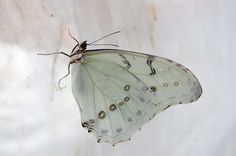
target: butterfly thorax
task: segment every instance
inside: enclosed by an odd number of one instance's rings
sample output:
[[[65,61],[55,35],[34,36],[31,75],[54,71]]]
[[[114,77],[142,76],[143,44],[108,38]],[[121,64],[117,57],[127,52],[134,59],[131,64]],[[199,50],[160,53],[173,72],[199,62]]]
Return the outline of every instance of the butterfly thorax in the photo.
[[[80,61],[83,56],[80,52],[79,54],[74,55],[71,57],[70,64],[79,63],[80,63]]]
[[[71,57],[70,64],[74,64],[75,62],[75,64],[80,63],[84,64],[88,62],[88,61],[85,54],[83,53],[80,53],[76,54],[72,56]]]

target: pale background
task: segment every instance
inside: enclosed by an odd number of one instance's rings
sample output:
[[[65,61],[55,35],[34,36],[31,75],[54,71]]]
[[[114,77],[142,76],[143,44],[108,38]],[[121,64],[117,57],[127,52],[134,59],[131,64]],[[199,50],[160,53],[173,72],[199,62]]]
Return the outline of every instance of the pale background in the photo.
[[[236,95],[235,90],[236,70],[236,0],[115,0],[69,0],[65,1],[53,0],[21,0],[17,1],[11,0],[0,0],[0,156],[124,156],[128,155],[143,156],[236,156]],[[199,79],[203,87],[203,95],[198,101],[191,104],[173,107],[160,114],[142,128],[142,130],[134,134],[130,141],[119,144],[114,147],[106,143],[98,144],[95,138],[81,127],[79,110],[71,92],[70,76],[62,82],[67,87],[62,90],[58,90],[57,83],[60,78],[66,74],[68,59],[61,56],[36,56],[38,52],[47,53],[57,51],[69,52],[75,43],[68,35],[67,31],[68,27],[73,35],[81,41],[86,40],[91,41],[114,31],[121,30],[122,33],[103,40],[101,43],[116,43],[123,49],[147,53],[169,58],[183,64],[192,70]]]

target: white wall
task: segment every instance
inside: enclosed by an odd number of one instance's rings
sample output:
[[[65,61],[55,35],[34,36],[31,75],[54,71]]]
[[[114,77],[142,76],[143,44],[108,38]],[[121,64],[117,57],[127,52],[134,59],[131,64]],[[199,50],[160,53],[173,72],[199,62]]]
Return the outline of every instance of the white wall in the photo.
[[[123,155],[150,156],[154,155],[169,156],[231,156],[236,155],[236,109],[235,96],[236,38],[236,2],[232,0],[123,0],[116,1],[102,0],[70,0],[64,1],[52,0],[30,1],[25,0],[17,1],[0,1],[0,127],[0,156],[66,156]],[[147,53],[169,58],[183,64],[192,70],[199,79],[203,87],[203,95],[198,101],[191,104],[173,107],[160,114],[142,128],[142,130],[134,134],[131,141],[122,143],[114,147],[109,144],[98,144],[95,138],[81,127],[79,110],[71,92],[70,77],[63,81],[64,89],[58,91],[57,84],[58,80],[67,72],[68,59],[61,56],[54,56],[44,57],[35,55],[39,52],[47,53],[57,51],[69,52],[75,44],[67,32],[68,27],[73,35],[81,41],[85,40],[92,41],[113,31],[121,30],[122,33],[103,40],[102,43],[116,43],[123,49]]]

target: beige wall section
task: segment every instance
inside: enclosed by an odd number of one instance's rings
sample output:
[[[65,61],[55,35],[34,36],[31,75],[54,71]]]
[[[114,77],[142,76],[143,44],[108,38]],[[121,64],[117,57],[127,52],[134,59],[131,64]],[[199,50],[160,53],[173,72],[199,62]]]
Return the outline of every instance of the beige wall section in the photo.
[[[69,0],[65,1],[51,0],[42,0],[34,1],[22,0],[18,1],[10,0],[6,1],[0,0],[0,111],[0,156],[66,156],[123,155],[150,156],[154,155],[173,156],[210,156],[235,155],[235,109],[234,87],[236,59],[235,50],[236,23],[235,18],[236,13],[234,0],[117,0]],[[63,81],[65,88],[61,90],[57,90],[57,82],[67,71],[68,59],[61,56],[42,57],[35,55],[39,52],[47,53],[57,51],[69,52],[75,43],[69,36],[67,32],[68,27],[76,39],[92,41],[113,31],[122,30],[120,34],[104,39],[99,43],[114,43],[119,45],[121,49],[143,52],[170,58],[189,67],[199,79],[203,87],[203,96],[195,103],[171,108],[157,116],[139,132],[135,133],[130,142],[123,143],[113,148],[108,144],[97,144],[94,136],[88,133],[81,127],[79,111],[71,92],[70,77]]]
[[[133,1],[128,0],[114,1],[103,0],[103,1],[71,1],[60,2],[56,1],[40,1],[29,3],[21,1],[14,1],[4,2],[1,9],[1,17],[4,21],[0,28],[7,30],[11,29],[11,31],[6,31],[1,35],[1,39],[7,42],[16,43],[30,47],[46,48],[50,47],[55,48],[55,45],[65,46],[70,42],[72,42],[68,36],[67,29],[70,28],[71,32],[81,40],[93,40],[98,37],[117,30],[121,30],[122,33],[119,38],[115,37],[110,41],[119,41],[119,45],[129,49],[131,44],[138,50],[141,48],[152,47],[148,49],[154,49],[156,45],[155,40],[157,21],[158,20],[157,13],[157,7],[154,1],[143,1],[139,0]],[[38,39],[42,41],[39,43]]]

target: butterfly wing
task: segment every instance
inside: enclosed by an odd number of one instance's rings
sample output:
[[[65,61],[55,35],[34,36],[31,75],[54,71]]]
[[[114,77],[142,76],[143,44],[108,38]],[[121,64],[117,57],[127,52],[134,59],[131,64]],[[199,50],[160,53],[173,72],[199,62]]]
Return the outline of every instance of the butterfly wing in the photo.
[[[134,132],[141,128],[143,124],[147,122],[155,116],[155,114],[166,109],[171,106],[178,104],[193,102],[199,98],[202,92],[201,86],[199,82],[192,72],[185,67],[173,61],[160,57],[132,52],[119,50],[90,50],[85,52],[85,56],[82,63],[73,64],[72,71],[72,90],[75,98],[80,107],[82,126],[87,128],[89,132],[93,132],[99,141],[106,141],[115,144],[129,139]]]

